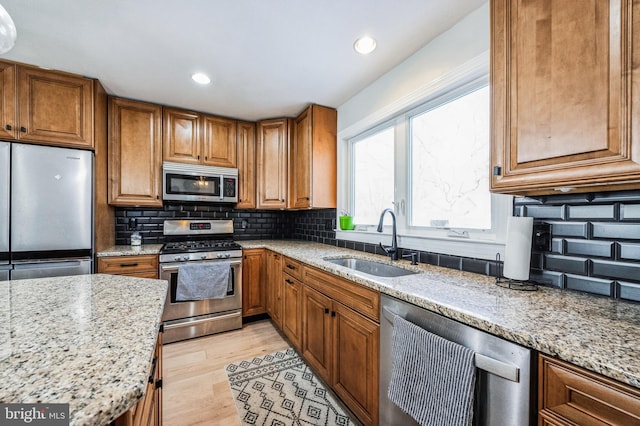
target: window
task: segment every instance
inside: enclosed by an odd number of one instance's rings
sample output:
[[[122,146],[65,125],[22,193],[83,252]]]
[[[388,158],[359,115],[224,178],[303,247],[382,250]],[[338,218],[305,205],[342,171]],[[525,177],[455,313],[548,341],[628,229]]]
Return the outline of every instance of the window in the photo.
[[[341,208],[352,212],[357,229],[347,234],[338,234],[338,238],[374,243],[385,239],[375,230],[382,210],[393,207],[396,214],[400,247],[480,258],[493,259],[503,243],[506,219],[512,212],[511,197],[489,193],[490,149],[490,93],[488,85],[488,75],[486,71],[471,78],[462,78],[426,96],[420,105],[407,108],[348,138],[343,137],[345,148],[341,152],[346,158],[341,188]],[[384,233],[390,233],[390,217],[386,216]]]
[[[410,118],[410,155],[411,173],[409,177],[411,183],[409,225],[421,227],[440,227],[486,229],[491,229],[491,199],[489,189],[489,86],[484,87],[423,112]]]

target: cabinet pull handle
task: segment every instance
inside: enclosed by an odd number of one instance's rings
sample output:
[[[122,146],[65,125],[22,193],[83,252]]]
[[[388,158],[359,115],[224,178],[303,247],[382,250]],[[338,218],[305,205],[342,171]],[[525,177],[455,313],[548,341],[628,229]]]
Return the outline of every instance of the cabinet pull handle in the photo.
[[[148,382],[150,383],[154,383],[155,374],[158,362],[158,358],[156,357],[154,357],[152,365],[152,370],[149,377]]]
[[[159,199],[159,195],[156,195],[156,199]]]
[[[336,312],[335,311],[331,311],[331,317],[335,317],[336,316]]]
[[[24,133],[28,132],[27,131],[26,127],[20,127],[20,131]]]
[[[136,263],[122,263],[121,262],[120,267],[134,267],[138,266],[138,265],[137,261]]]
[[[7,130],[11,131],[12,129],[12,125],[7,124],[6,126],[6,130]]]
[[[324,313],[327,314],[329,313],[329,308],[324,308]]]
[[[157,379],[159,380],[156,380],[155,384],[155,388],[157,389],[161,389],[163,386],[163,380],[161,379]]]
[[[200,155],[197,155],[197,159],[199,160],[200,159]]]
[[[501,167],[499,166],[494,166],[493,169],[493,175],[496,176],[500,176],[501,174]]]
[[[290,279],[285,279],[285,282],[289,284],[293,284],[293,280],[292,282]]]
[[[295,267],[294,266],[290,264],[286,264],[286,267],[289,269],[295,270],[297,268]]]
[[[205,161],[208,161],[208,156],[205,156]]]

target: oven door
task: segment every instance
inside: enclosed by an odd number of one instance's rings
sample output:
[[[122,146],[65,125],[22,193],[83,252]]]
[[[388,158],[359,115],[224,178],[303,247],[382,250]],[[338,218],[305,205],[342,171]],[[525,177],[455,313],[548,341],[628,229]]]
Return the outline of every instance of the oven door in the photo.
[[[167,280],[169,284],[163,317],[163,321],[168,321],[214,314],[242,309],[242,259],[231,260],[230,266],[231,279],[226,298],[186,301],[176,301],[176,294],[178,271],[181,262],[160,264],[159,271],[160,279]],[[220,260],[206,260],[201,262],[220,262]]]

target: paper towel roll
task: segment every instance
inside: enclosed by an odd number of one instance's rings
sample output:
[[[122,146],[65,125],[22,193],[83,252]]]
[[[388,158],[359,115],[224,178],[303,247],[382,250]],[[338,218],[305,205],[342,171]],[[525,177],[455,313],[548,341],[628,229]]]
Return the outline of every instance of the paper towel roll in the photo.
[[[533,218],[527,217],[509,217],[507,224],[507,236],[505,250],[505,256],[503,274],[506,278],[525,281],[529,279],[531,252],[533,222]]]

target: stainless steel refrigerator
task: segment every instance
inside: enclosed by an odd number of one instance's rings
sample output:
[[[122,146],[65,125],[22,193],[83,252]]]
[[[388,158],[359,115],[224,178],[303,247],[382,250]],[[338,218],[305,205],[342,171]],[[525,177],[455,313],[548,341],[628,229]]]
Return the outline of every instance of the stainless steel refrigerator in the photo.
[[[92,273],[93,239],[93,153],[89,151],[18,143],[0,142],[0,279],[18,279],[87,274]]]

